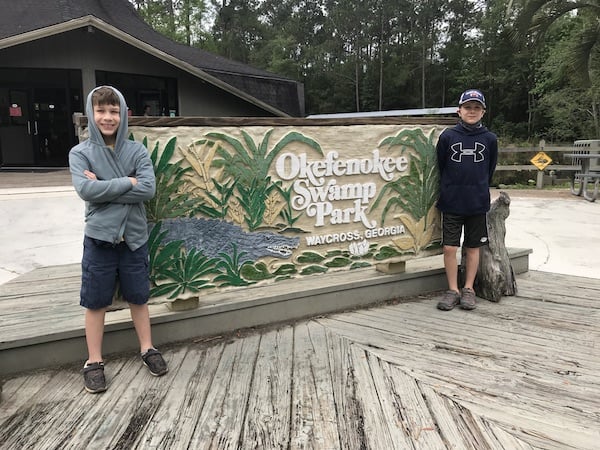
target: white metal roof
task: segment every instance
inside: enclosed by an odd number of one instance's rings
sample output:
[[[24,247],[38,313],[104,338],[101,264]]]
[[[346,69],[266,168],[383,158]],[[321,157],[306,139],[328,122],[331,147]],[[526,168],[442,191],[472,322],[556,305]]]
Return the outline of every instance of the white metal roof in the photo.
[[[339,118],[351,118],[374,117],[410,116],[429,115],[434,115],[451,114],[456,113],[458,107],[441,107],[439,108],[433,108],[411,109],[399,110],[377,111],[363,112],[345,113],[317,114],[306,116],[310,119]]]

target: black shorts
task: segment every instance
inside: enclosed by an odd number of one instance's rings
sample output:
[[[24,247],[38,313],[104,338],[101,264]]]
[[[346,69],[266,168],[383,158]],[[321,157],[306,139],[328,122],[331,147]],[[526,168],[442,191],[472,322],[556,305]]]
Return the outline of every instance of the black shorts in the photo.
[[[110,243],[85,236],[82,263],[82,281],[80,295],[80,305],[90,309],[98,309],[108,307],[112,302],[118,280],[123,299],[129,303],[138,304],[144,304],[148,302],[150,289],[148,248],[147,243],[135,251],[131,251],[125,242],[114,245]]]
[[[469,248],[477,248],[488,244],[487,214],[468,216],[462,216],[445,213],[442,213],[442,245],[447,246],[459,247],[461,242],[461,237],[464,227],[464,237],[463,246]]]

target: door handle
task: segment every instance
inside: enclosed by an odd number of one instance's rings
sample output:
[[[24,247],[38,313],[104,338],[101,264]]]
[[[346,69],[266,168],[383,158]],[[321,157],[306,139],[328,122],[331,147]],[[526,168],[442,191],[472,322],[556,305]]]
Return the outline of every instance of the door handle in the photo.
[[[29,135],[31,135],[31,128],[30,121],[27,121],[27,130]]]
[[[35,129],[34,135],[38,135],[38,126],[37,121],[34,121],[34,131]]]

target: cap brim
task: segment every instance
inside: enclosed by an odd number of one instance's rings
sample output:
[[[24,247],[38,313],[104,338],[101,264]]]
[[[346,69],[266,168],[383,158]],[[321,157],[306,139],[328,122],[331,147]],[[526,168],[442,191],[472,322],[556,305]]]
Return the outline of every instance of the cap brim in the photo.
[[[469,99],[460,103],[459,102],[459,106],[461,106],[469,102],[477,102],[481,104],[485,109],[486,105],[482,100],[473,98],[474,99]]]

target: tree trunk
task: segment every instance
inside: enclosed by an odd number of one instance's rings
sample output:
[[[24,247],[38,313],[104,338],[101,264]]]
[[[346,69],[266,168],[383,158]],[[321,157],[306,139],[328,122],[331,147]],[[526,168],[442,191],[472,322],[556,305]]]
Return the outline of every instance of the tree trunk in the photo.
[[[474,285],[477,296],[494,302],[499,302],[502,296],[512,296],[517,294],[517,286],[515,276],[505,244],[505,236],[506,232],[505,221],[509,215],[510,198],[506,192],[502,191],[497,199],[493,202],[487,216],[489,245],[481,247],[479,266]],[[466,259],[465,249],[463,247],[459,274],[461,274],[461,285],[464,284],[464,270],[463,263]]]
[[[356,106],[355,104],[356,112],[360,112],[361,111],[360,106],[360,95],[359,82],[360,72],[359,74],[360,66],[359,68],[360,63],[359,56],[360,58],[358,46],[355,46],[356,48],[355,72],[355,98]]]

